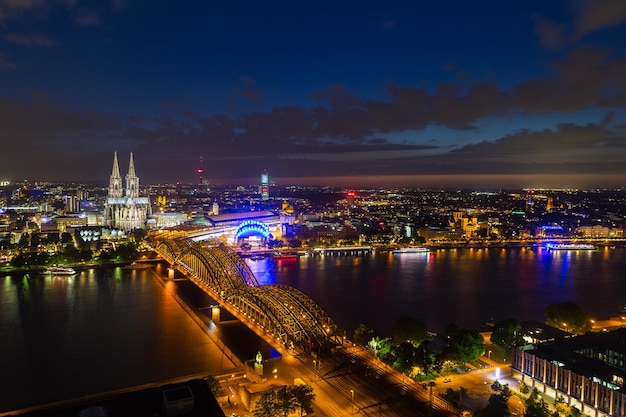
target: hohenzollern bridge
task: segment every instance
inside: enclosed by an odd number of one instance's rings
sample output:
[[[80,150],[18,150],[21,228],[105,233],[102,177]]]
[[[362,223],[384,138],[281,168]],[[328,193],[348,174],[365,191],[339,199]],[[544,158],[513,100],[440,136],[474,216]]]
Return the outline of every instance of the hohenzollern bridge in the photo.
[[[316,302],[300,291],[290,286],[273,284],[269,285],[260,285],[244,260],[233,250],[224,245],[210,246],[187,239],[156,241],[154,247],[157,253],[174,267],[191,279],[222,307],[239,319],[254,331],[274,345],[291,351],[295,349],[307,353],[320,350],[324,351],[342,343],[345,332],[337,327],[333,320]]]

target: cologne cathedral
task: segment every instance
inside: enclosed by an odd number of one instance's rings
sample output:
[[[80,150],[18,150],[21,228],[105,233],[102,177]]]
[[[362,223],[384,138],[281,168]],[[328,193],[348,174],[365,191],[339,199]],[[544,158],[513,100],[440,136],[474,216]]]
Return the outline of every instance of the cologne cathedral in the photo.
[[[110,178],[107,202],[105,209],[105,225],[117,229],[128,231],[137,228],[141,228],[145,226],[146,220],[151,213],[151,208],[149,197],[139,197],[139,178],[136,176],[135,171],[132,152],[131,151],[128,172],[125,177],[126,183],[125,191],[122,185],[122,178],[120,174],[117,156],[115,151],[112,172]]]

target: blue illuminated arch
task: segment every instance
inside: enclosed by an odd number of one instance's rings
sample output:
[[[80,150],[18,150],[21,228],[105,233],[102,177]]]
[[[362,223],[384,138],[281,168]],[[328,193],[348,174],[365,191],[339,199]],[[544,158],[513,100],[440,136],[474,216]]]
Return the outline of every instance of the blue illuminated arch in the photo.
[[[255,221],[244,221],[238,228],[235,234],[235,238],[238,240],[252,236],[260,236],[267,240],[270,236],[269,228],[265,224]]]

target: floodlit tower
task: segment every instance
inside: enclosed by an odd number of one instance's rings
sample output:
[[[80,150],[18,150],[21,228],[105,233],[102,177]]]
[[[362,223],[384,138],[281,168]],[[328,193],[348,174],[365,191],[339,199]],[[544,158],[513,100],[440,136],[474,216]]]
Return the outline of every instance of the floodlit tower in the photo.
[[[117,198],[123,197],[122,179],[120,174],[117,155],[117,151],[114,154],[114,159],[113,164],[112,173],[110,177],[109,189],[109,193],[108,197]]]
[[[200,160],[200,166],[197,170],[197,172],[199,176],[199,185],[201,189],[203,188],[204,184],[204,180],[203,176],[204,172],[203,163],[203,158],[201,155]]]
[[[128,172],[126,176],[126,196],[134,198],[139,197],[139,178],[136,176],[135,171],[133,158],[133,154],[131,151],[130,155],[130,159]]]
[[[267,171],[268,170],[264,170],[261,175],[261,196],[262,200],[268,200],[269,198],[269,175]]]

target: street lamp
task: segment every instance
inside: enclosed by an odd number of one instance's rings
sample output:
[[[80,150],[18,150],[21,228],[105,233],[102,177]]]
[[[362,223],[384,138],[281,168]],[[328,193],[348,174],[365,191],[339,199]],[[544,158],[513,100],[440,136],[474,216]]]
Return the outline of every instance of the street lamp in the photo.
[[[352,389],[350,390],[351,396],[351,414],[354,414],[354,390]]]
[[[321,380],[321,359],[315,359],[313,360],[314,368],[314,374],[316,378],[316,380]]]
[[[491,359],[491,355],[492,351],[490,349],[488,352],[488,359]]]

